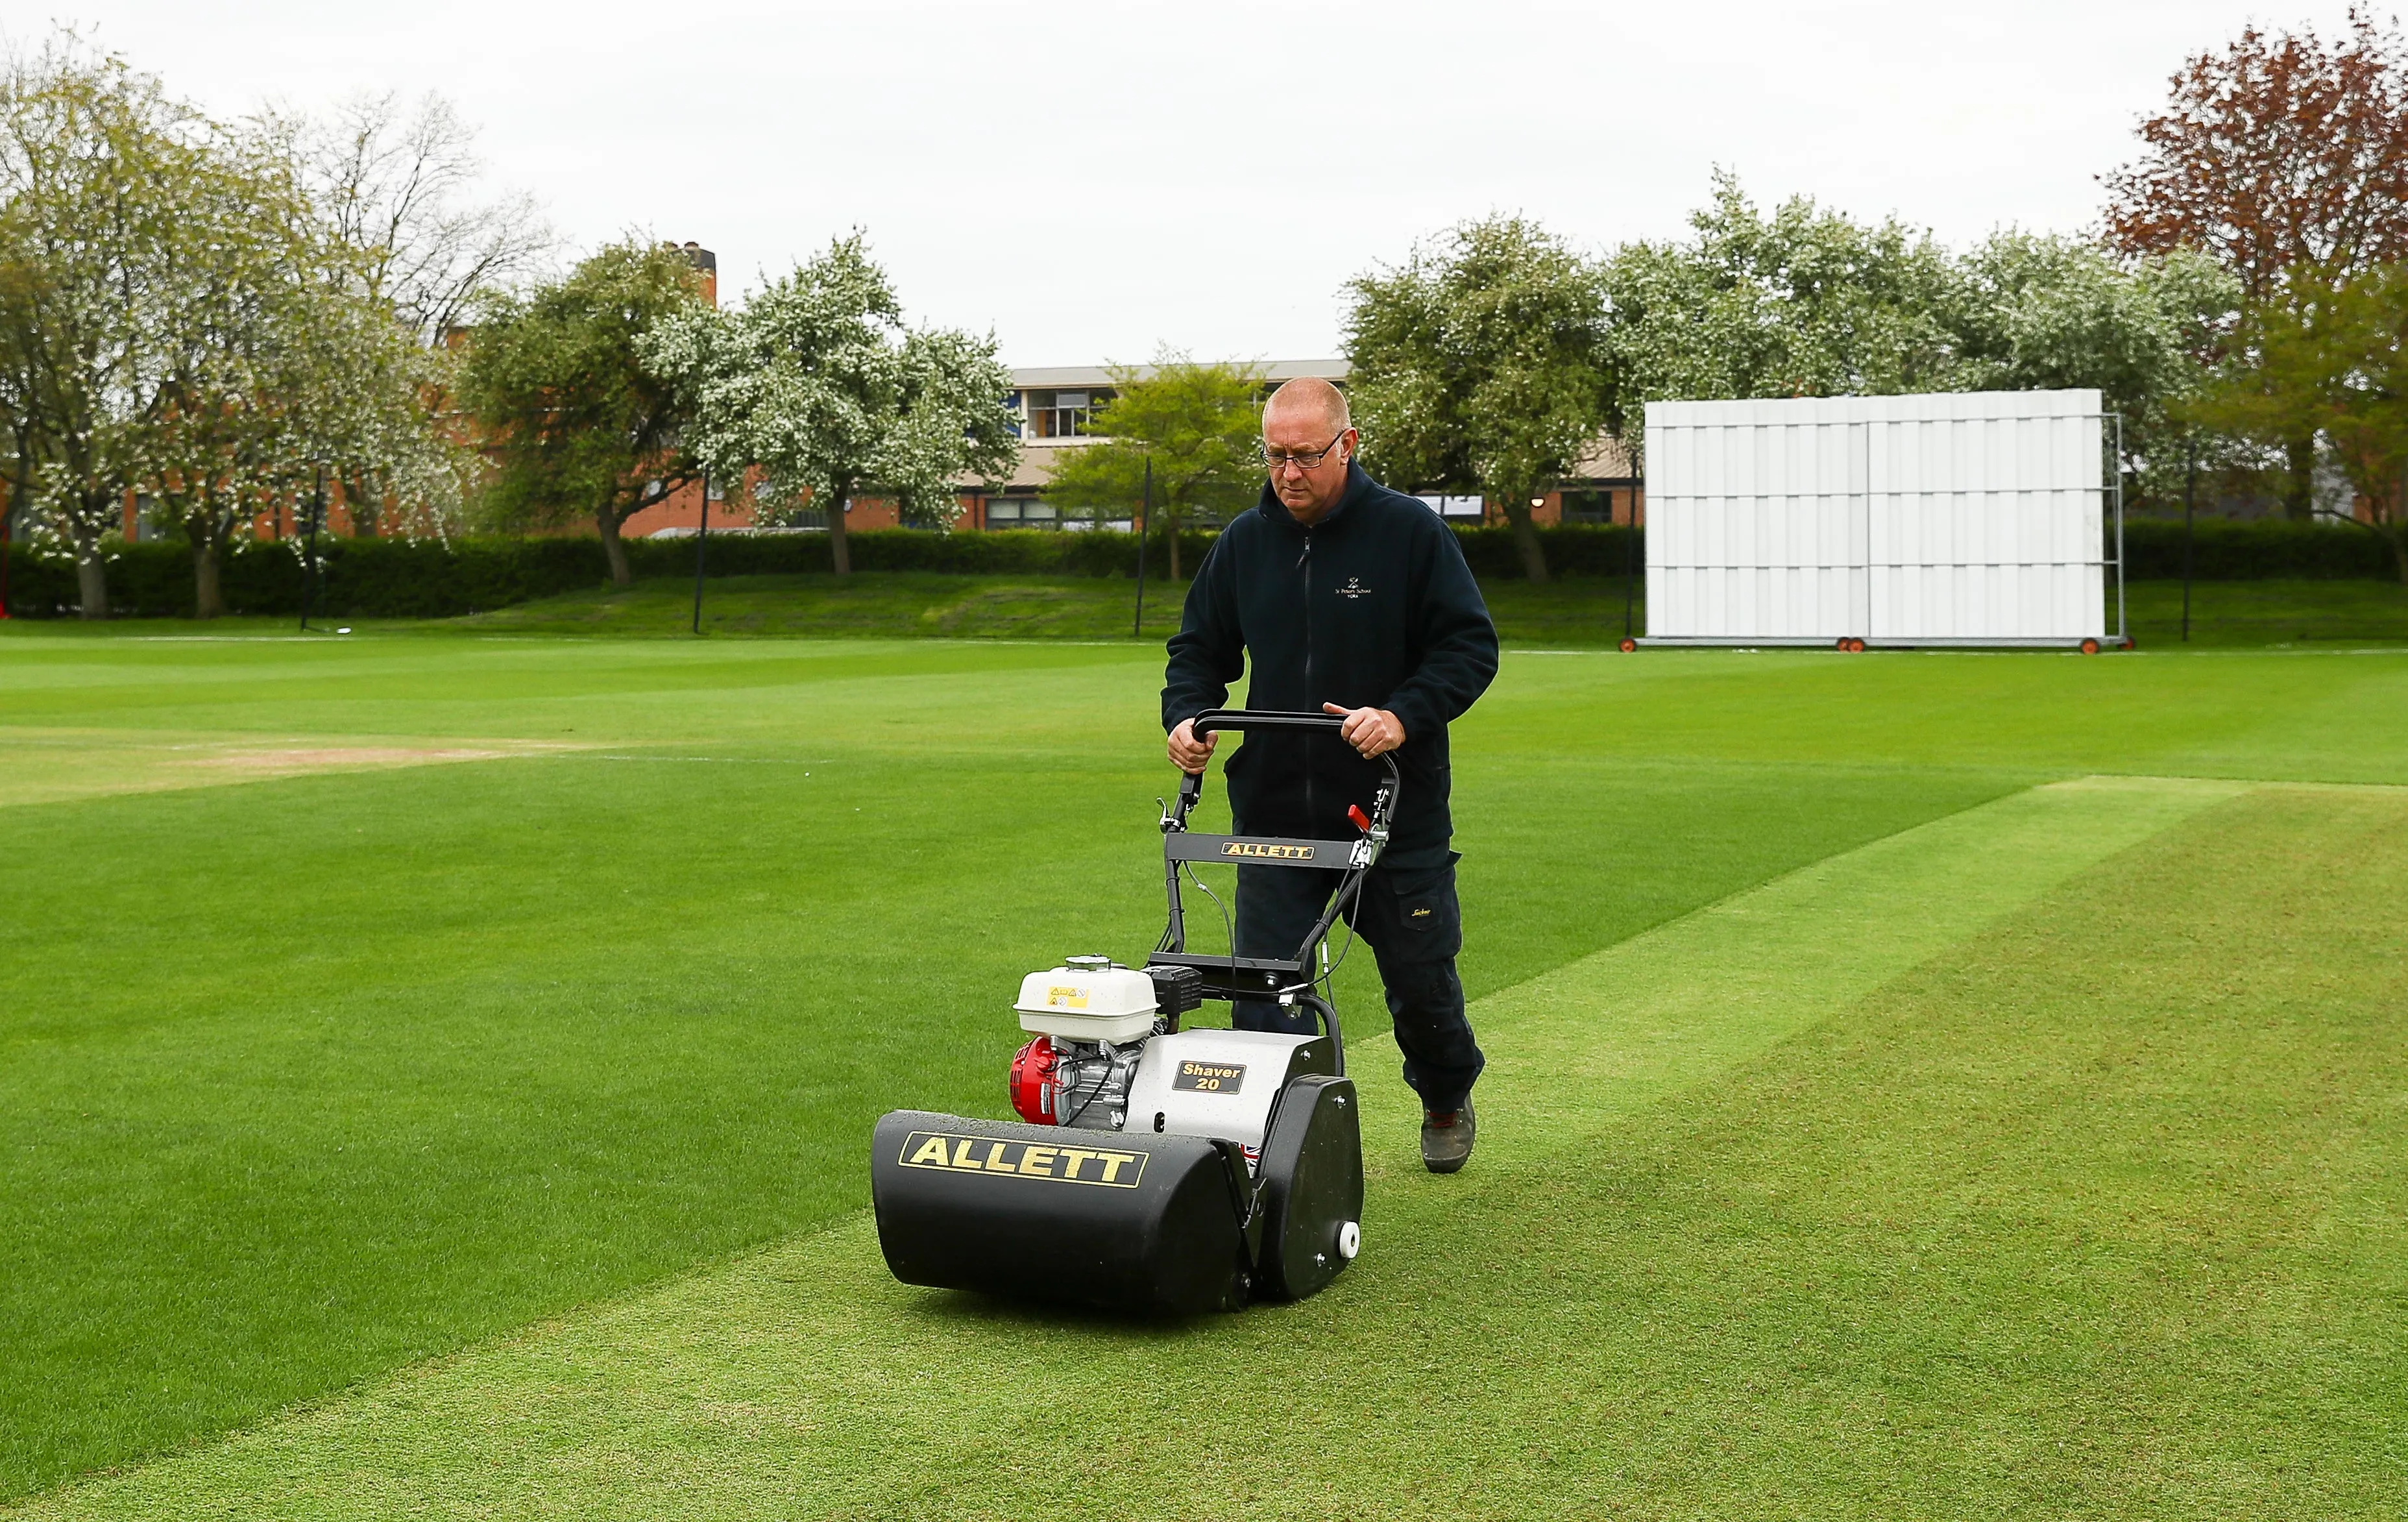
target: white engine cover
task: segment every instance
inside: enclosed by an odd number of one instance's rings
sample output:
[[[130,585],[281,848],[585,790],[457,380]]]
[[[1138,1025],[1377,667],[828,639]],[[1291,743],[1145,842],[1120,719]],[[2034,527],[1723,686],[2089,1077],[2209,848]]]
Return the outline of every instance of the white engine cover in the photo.
[[[1127,1096],[1125,1131],[1159,1131],[1237,1141],[1252,1155],[1261,1148],[1272,1105],[1285,1084],[1295,1051],[1314,1038],[1263,1032],[1205,1028],[1155,1037],[1145,1044]]]
[[[1157,997],[1151,978],[1142,971],[1125,968],[1074,969],[1067,966],[1025,976],[1015,1006],[1024,1030],[1076,1041],[1126,1043],[1149,1034],[1155,1023]]]

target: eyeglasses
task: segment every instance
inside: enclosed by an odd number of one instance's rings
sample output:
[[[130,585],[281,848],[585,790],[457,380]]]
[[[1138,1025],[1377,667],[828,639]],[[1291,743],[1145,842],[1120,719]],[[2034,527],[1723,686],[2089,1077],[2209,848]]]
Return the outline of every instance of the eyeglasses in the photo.
[[[1318,467],[1344,436],[1346,429],[1342,429],[1327,444],[1318,451],[1292,452],[1272,450],[1267,446],[1257,446],[1257,458],[1276,476],[1285,466],[1293,465],[1307,472]]]

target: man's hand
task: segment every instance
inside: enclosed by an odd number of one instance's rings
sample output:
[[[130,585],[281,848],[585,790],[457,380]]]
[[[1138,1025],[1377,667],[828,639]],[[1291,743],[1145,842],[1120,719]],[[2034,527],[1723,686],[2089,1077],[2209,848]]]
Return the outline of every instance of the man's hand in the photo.
[[[1340,731],[1341,738],[1366,758],[1373,758],[1401,746],[1407,738],[1404,726],[1395,714],[1388,711],[1369,707],[1349,710],[1334,704],[1324,703],[1324,712],[1345,716]]]
[[[1204,771],[1219,738],[1217,732],[1208,733],[1199,739],[1194,733],[1192,720],[1182,720],[1168,735],[1167,748],[1168,760],[1182,771],[1197,775]]]

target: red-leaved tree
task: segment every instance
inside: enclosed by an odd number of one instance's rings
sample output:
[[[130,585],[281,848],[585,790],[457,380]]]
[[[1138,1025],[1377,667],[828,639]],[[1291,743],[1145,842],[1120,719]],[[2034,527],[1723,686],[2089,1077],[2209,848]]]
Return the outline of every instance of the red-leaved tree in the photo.
[[[2138,129],[2145,149],[2135,161],[2105,176],[2108,240],[2128,254],[2164,253],[2184,246],[2210,253],[2237,277],[2252,311],[2287,303],[2292,271],[2310,273],[2324,286],[2382,265],[2408,262],[2408,39],[2353,6],[2346,38],[2329,45],[2309,29],[2271,35],[2250,26],[2220,54],[2202,51],[2172,77],[2169,106]],[[2284,440],[2289,483],[2286,505],[2295,517],[2308,514],[2315,443],[2313,436]]]
[[[2354,7],[2347,40],[2329,46],[2309,30],[2269,36],[2252,26],[2221,54],[2200,53],[2173,77],[2170,106],[2138,129],[2146,149],[2138,160],[2106,176],[2109,237],[2128,253],[2162,253],[2185,246],[2207,251],[2242,279],[2247,298],[2261,302],[2278,292],[2286,269],[2310,266],[2333,276],[2349,275],[2374,264],[2408,261],[2408,48],[2395,26],[2385,30]]]

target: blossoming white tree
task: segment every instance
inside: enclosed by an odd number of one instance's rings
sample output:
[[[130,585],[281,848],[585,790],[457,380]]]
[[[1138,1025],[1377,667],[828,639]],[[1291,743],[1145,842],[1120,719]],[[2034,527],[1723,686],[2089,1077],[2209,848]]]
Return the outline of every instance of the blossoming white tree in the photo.
[[[908,519],[944,526],[953,522],[960,479],[1006,475],[1017,458],[1010,414],[1003,403],[1011,383],[991,339],[953,330],[908,328],[893,287],[857,231],[732,310],[692,309],[656,325],[638,343],[650,367],[671,378],[693,398],[685,445],[707,461],[717,479],[733,483],[758,467],[757,497],[771,519],[824,511],[837,573],[851,571],[843,505],[865,490],[896,500]]]
[[[0,70],[0,409],[15,449],[10,513],[32,508],[42,529],[72,547],[85,617],[107,614],[107,540],[121,525],[128,494],[146,495],[154,524],[186,536],[194,551],[197,611],[221,612],[218,568],[225,545],[295,502],[322,467],[409,522],[447,519],[459,495],[458,453],[439,434],[427,401],[439,387],[441,357],[422,349],[361,277],[362,251],[345,239],[308,192],[283,136],[259,124],[229,128],[166,96],[155,81],[65,33],[36,53],[10,57]]]

